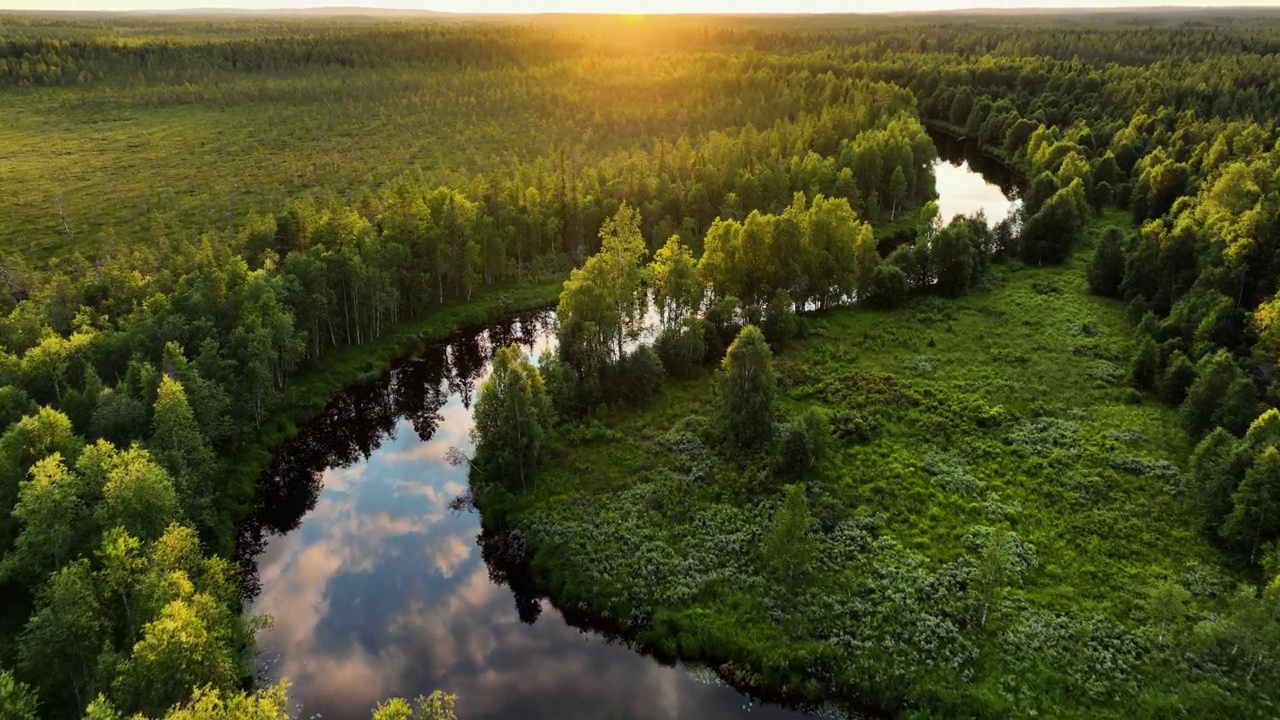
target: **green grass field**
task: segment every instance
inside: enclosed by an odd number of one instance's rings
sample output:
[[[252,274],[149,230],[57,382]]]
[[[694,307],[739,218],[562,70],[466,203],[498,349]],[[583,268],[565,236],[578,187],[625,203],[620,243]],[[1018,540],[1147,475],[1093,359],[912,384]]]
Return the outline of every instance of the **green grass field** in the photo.
[[[486,82],[465,73],[423,71],[379,74],[335,71],[319,77],[253,79],[229,86],[54,89],[8,94],[5,125],[0,130],[0,211],[8,219],[0,233],[0,242],[27,249],[33,259],[44,260],[72,248],[96,256],[98,238],[105,235],[119,242],[136,242],[167,230],[196,231],[233,225],[251,208],[275,210],[292,196],[318,191],[351,198],[407,171],[420,170],[436,181],[507,163],[516,152],[540,146],[536,132],[522,133],[523,147],[511,147],[509,117],[494,107],[452,102],[469,84]],[[67,236],[56,208],[60,202],[74,237]],[[359,91],[374,83],[377,92]]]

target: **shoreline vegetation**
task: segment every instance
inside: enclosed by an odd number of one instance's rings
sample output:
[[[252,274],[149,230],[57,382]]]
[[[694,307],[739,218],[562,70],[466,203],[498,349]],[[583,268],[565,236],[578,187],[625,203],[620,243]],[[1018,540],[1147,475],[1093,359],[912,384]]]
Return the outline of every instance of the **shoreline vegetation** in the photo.
[[[1087,460],[1134,474],[1121,492],[1140,498],[1179,476],[1175,462],[1189,451],[1169,410],[1132,394],[1117,363],[1129,355],[1123,307],[1089,294],[1084,272],[1105,230],[1128,219],[1112,210],[1089,222],[1079,246],[1062,265],[1036,269],[1006,259],[993,267],[985,285],[959,300],[922,295],[887,314],[902,321],[887,327],[923,328],[922,332],[876,328],[887,315],[872,302],[799,315],[808,332],[775,344],[780,406],[768,421],[780,435],[762,451],[731,450],[711,408],[742,393],[716,390],[718,373],[666,365],[667,379],[646,381],[628,361],[607,372],[624,373],[603,386],[648,385],[643,402],[618,397],[583,417],[570,410],[556,360],[538,368],[559,414],[542,460],[531,456],[494,470],[480,446],[472,464],[476,501],[496,560],[520,597],[547,597],[573,621],[665,660],[708,664],[737,689],[771,701],[895,717],[904,713],[1010,712],[997,704],[982,710],[954,688],[905,698],[856,684],[831,693],[831,677],[812,676],[815,658],[787,658],[793,638],[749,639],[797,608],[776,605],[767,618],[752,616],[754,602],[780,603],[748,569],[768,542],[774,487],[792,480],[808,486],[807,530],[776,549],[788,593],[812,589],[813,574],[841,573],[841,567],[807,555],[854,557],[882,541],[911,558],[899,573],[926,561],[949,560],[962,615],[973,611],[967,554],[981,550],[992,525],[1007,526],[1031,499],[1045,503],[1044,488],[1026,495],[1018,471],[1004,466],[994,478],[989,464],[1009,440],[981,437],[986,430],[1028,424],[1028,447],[1013,451],[1028,479]],[[1007,533],[1000,555],[1011,577],[980,604],[1001,603],[1000,618],[1036,598],[1021,587],[1021,576],[1044,564],[1098,563],[1103,557],[1070,558],[1068,546],[1046,552],[1045,536]],[[895,545],[890,530],[915,521],[866,508],[847,517],[849,499],[876,509],[879,493],[920,500],[924,492],[927,518],[959,512],[981,524]],[[1143,561],[1175,569],[1181,561],[1207,570],[1220,560],[1184,528],[1160,542]],[[1070,374],[1059,359],[1035,360],[1018,351],[1042,333],[1067,340]],[[871,478],[882,468],[912,486],[901,490],[880,480],[864,491],[836,479],[850,452],[872,464],[846,466],[856,477]],[[892,394],[840,405],[848,390],[830,387],[848,375],[858,384],[888,384]],[[961,429],[949,429],[908,411],[906,422],[890,407],[895,404],[949,407],[943,414]],[[669,595],[664,586],[693,584],[692,595],[671,608],[653,601]],[[814,398],[820,402],[819,430],[804,443],[793,439],[807,423]],[[1156,499],[1175,522],[1191,519],[1184,504]],[[747,595],[734,595],[720,574],[741,574]],[[852,531],[860,548],[830,548],[827,544]],[[490,478],[525,477],[510,494]],[[995,625],[996,609],[983,607],[979,626]],[[822,536],[821,547],[803,551],[809,531]],[[1142,616],[1144,599],[1128,597],[1129,612]],[[885,436],[894,436],[893,455],[875,448]],[[927,579],[913,601],[929,605]],[[477,419],[477,439],[484,444],[488,425]],[[745,514],[726,527],[724,513]],[[1000,338],[992,344],[978,339],[987,332]],[[1046,372],[1057,386],[1042,385]],[[1103,583],[1094,593],[1114,591]],[[508,439],[501,446],[526,446]]]
[[[728,681],[809,700],[854,698],[892,716],[1266,717],[1280,679],[1280,392],[1273,380],[1280,350],[1280,154],[1275,127],[1280,37],[1275,15],[1189,15],[1205,24],[1184,27],[1150,16],[1131,29],[1084,19],[991,17],[933,25],[902,18],[808,19],[783,27],[758,19],[565,18],[525,27],[478,23],[0,17],[0,94],[16,104],[0,175],[11,179],[0,273],[0,708],[22,720],[194,717],[225,700],[232,717],[286,718],[285,685],[244,693],[258,620],[242,616],[230,536],[271,453],[341,384],[381,372],[407,349],[465,324],[558,298],[558,351],[535,368],[517,349],[501,352],[477,399],[473,481],[486,526],[529,583],[581,617],[594,616],[662,656],[710,660]],[[936,217],[928,126],[962,134],[1028,178],[1016,220]],[[414,707],[394,701],[375,711],[378,720],[451,718],[454,699],[436,694]],[[627,348],[650,288],[663,325],[654,347]]]

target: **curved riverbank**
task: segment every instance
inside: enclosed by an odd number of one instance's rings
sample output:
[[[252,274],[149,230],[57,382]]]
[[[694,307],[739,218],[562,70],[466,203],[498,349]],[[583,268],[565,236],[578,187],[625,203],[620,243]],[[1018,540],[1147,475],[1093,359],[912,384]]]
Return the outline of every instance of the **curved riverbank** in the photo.
[[[703,666],[715,672],[718,679],[744,696],[762,702],[820,716],[891,719],[902,705],[888,698],[880,698],[867,694],[823,692],[806,683],[792,683],[771,673],[763,675],[758,656],[728,648],[682,644],[678,647],[659,635],[646,618],[623,622],[611,611],[592,605],[590,599],[577,595],[564,584],[566,579],[545,568],[538,569],[536,554],[529,549],[520,535],[505,524],[509,518],[517,522],[518,513],[511,513],[512,507],[491,507],[487,510],[478,506],[484,529],[480,539],[490,571],[499,573],[519,603],[545,597],[569,625],[627,647],[664,665],[688,665]],[[698,636],[700,628],[670,626],[660,629],[663,634]]]
[[[390,373],[334,393],[324,411],[281,448],[259,491],[272,514],[261,518],[252,567],[255,590],[252,610],[271,615],[276,620],[258,635],[263,680],[288,677],[293,702],[337,720],[365,718],[369,707],[388,694],[411,695],[437,687],[459,695],[459,715],[473,720],[570,717],[583,707],[606,708],[620,716],[674,705],[700,718],[731,720],[748,712],[758,720],[799,720],[799,715],[777,706],[762,706],[732,689],[707,683],[708,674],[659,664],[611,638],[587,630],[574,612],[521,593],[498,546],[483,539],[476,512],[459,511],[455,500],[466,489],[467,468],[446,462],[452,448],[469,451],[470,407],[493,348],[516,342],[535,354],[552,346],[551,312],[524,313],[429,344],[418,355],[394,363]],[[665,698],[662,707],[646,705],[654,697]]]

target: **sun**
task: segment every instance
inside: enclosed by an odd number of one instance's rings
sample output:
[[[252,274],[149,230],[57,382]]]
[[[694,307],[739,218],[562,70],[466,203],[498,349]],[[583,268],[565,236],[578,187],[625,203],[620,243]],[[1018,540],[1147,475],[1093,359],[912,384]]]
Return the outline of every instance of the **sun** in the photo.
[[[646,17],[656,15],[718,13],[736,14],[795,11],[797,5],[778,0],[501,0],[478,0],[468,9],[501,12],[578,13],[591,14],[609,14],[640,22]],[[820,9],[838,9],[838,4],[834,8],[824,7],[835,0],[802,0],[805,12]]]

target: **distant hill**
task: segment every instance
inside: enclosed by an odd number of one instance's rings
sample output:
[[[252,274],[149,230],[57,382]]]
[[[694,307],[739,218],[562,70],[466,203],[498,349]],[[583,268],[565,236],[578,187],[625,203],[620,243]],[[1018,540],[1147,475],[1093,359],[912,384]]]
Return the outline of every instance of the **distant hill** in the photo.
[[[227,16],[251,15],[256,16],[266,15],[321,16],[347,16],[354,15],[388,17],[455,17],[468,14],[406,8],[391,8],[352,6],[318,6],[306,8],[268,8],[260,9],[238,8],[219,8],[215,7],[183,9],[146,9],[125,11],[133,15],[187,15],[206,16],[210,15]]]

